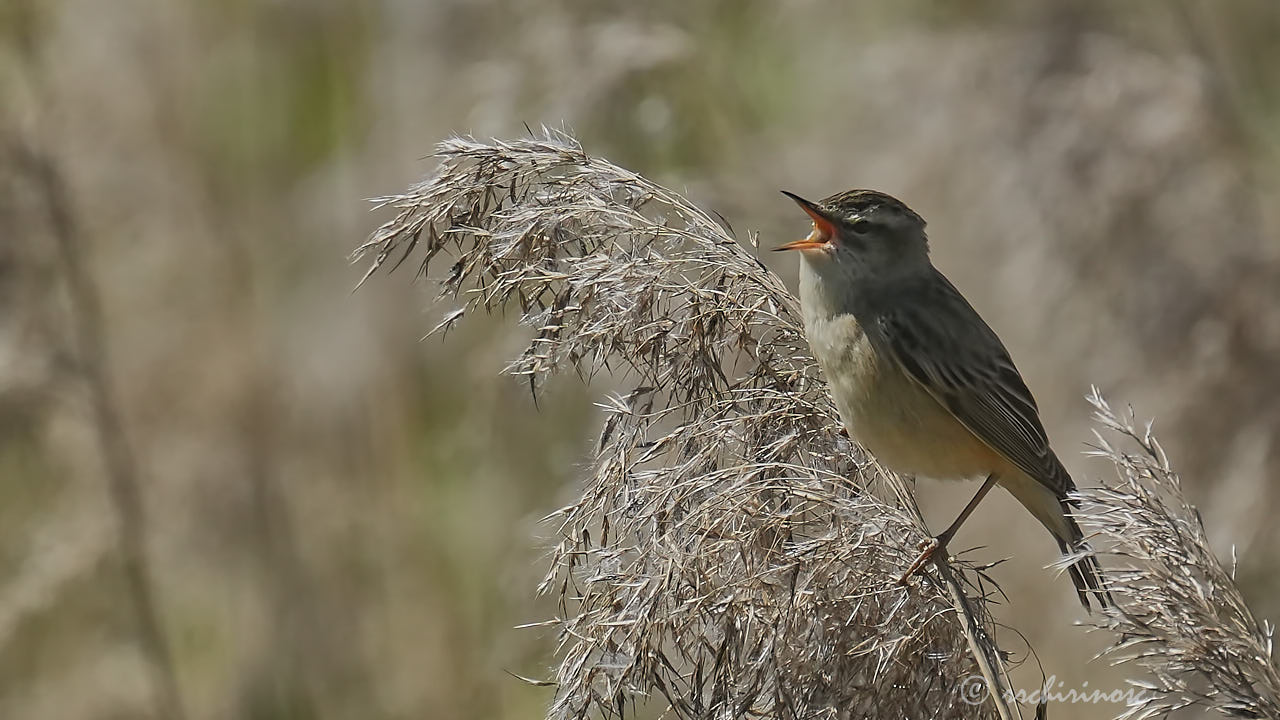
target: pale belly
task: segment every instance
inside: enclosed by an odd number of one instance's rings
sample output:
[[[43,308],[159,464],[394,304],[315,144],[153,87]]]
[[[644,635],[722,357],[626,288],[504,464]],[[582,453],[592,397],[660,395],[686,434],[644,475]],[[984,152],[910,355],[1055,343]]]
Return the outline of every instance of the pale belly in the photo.
[[[1004,470],[1005,461],[961,424],[926,391],[899,370],[892,360],[878,356],[851,316],[844,315],[820,322],[827,326],[810,334],[812,348],[830,385],[836,405],[851,437],[870,452],[880,464],[896,472],[939,479],[969,479]],[[814,335],[829,338],[824,344],[812,343]]]

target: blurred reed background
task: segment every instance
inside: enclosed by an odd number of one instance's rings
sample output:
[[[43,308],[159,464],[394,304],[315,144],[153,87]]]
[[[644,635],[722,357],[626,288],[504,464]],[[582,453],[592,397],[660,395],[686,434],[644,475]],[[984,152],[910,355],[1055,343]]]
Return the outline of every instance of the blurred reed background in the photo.
[[[676,188],[772,246],[806,231],[780,187],[813,197],[860,185],[899,195],[929,220],[935,259],[1001,334],[1036,393],[1056,447],[1082,486],[1111,466],[1079,455],[1089,437],[1088,385],[1152,417],[1223,558],[1236,549],[1243,592],[1260,617],[1280,618],[1280,370],[1280,195],[1280,11],[1271,0],[1106,3],[1002,0],[944,2],[470,0],[0,1],[0,649],[0,718],[159,718],[155,648],[138,630],[134,538],[141,537],[173,680],[188,718],[527,718],[540,717],[552,694],[506,675],[545,676],[554,637],[512,626],[548,618],[556,608],[532,598],[546,558],[537,520],[570,497],[608,378],[586,387],[566,379],[533,403],[525,386],[497,376],[524,334],[503,317],[465,327],[444,342],[416,342],[449,307],[431,307],[432,285],[395,274],[350,293],[361,272],[345,256],[379,221],[362,198],[399,191],[435,166],[426,156],[448,134],[515,136],[541,124],[572,128],[587,150]],[[1018,555],[994,571],[1011,600],[997,615],[1029,638],[1047,672],[1072,687],[1122,688],[1124,673],[1088,659],[1105,642],[1062,620],[1079,612],[1068,582],[1041,568],[1056,554],[1034,521],[1002,494],[979,512],[957,541],[990,559]],[[941,524],[972,486],[921,484],[925,513]],[[1054,718],[1108,717],[1120,707],[1055,706]],[[794,258],[764,258],[794,284]],[[1019,678],[1033,688],[1040,673],[1029,661]],[[133,485],[144,513],[130,511]]]

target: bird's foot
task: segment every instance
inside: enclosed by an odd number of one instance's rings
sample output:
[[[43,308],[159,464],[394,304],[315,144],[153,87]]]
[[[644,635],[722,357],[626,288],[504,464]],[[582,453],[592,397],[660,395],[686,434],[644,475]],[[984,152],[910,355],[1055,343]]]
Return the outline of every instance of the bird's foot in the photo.
[[[945,550],[945,542],[936,537],[932,537],[922,541],[919,545],[920,553],[902,576],[896,581],[899,586],[906,585],[910,578],[917,574],[923,567],[927,563],[931,560],[936,552],[940,549]]]

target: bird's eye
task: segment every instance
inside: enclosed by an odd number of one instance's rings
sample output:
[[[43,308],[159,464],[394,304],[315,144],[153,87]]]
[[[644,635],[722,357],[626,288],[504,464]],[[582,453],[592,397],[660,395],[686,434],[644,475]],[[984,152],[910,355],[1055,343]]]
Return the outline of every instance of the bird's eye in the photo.
[[[854,232],[858,234],[865,234],[871,231],[872,227],[872,223],[865,219],[861,219],[854,222],[851,227]]]

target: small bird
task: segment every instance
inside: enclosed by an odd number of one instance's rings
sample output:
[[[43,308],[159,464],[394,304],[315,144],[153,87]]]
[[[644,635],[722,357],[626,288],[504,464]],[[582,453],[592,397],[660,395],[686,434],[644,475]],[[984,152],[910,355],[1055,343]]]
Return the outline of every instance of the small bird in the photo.
[[[850,190],[815,203],[785,191],[809,216],[814,227],[809,236],[775,249],[801,251],[800,298],[807,339],[829,384],[847,432],[883,465],[899,473],[943,479],[986,479],[980,490],[945,531],[929,543],[901,580],[905,580],[950,539],[995,483],[1002,485],[1051,532],[1064,555],[1076,558],[1067,568],[1084,608],[1090,609],[1090,594],[1104,607],[1112,604],[1098,563],[1069,512],[1074,482],[1051,448],[1034,399],[1000,340],[950,281],[931,264],[924,220],[901,201],[874,190]]]

